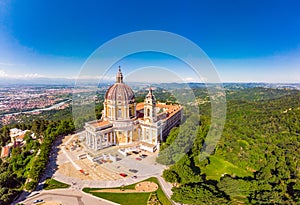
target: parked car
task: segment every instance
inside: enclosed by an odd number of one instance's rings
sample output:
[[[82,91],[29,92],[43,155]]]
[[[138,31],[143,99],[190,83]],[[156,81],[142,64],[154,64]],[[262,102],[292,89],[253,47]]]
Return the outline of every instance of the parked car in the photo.
[[[123,173],[120,173],[120,176],[125,177],[127,177],[127,174]]]
[[[147,157],[147,155],[145,154],[141,154],[140,157],[143,158]]]
[[[35,204],[43,202],[43,200],[42,199],[38,199],[32,202]]]
[[[133,179],[136,179],[138,177],[136,176],[132,176]]]
[[[129,171],[133,173],[137,173],[139,171],[135,169],[129,169]]]
[[[143,160],[139,157],[137,157],[136,160],[140,161]]]

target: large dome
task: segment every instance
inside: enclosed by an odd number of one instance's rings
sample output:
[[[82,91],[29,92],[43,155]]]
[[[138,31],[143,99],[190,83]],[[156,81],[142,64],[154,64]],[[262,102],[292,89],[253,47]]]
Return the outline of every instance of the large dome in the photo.
[[[106,100],[119,101],[133,101],[135,98],[133,90],[127,85],[123,83],[116,83],[110,87],[109,88],[106,93],[105,98]]]
[[[135,98],[133,90],[127,85],[123,82],[123,76],[121,71],[119,67],[119,70],[116,77],[116,82],[114,85],[110,86],[106,93],[105,98],[106,100],[117,101],[134,101]]]

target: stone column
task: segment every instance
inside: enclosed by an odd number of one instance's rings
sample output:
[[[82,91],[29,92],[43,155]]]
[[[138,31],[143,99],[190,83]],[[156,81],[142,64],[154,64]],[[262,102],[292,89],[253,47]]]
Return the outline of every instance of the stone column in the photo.
[[[128,142],[128,131],[126,131],[125,133],[126,141],[126,145]]]
[[[102,142],[103,138],[103,134],[101,134],[99,135],[100,141],[100,149],[103,149]]]
[[[88,131],[86,131],[85,135],[86,133],[86,139],[85,137],[86,141],[86,144],[89,145],[89,138]]]
[[[92,135],[89,131],[89,146],[91,147],[92,146],[92,142],[93,138],[92,139]]]
[[[132,137],[133,139],[133,132],[132,134],[133,130],[131,130],[130,133],[130,143],[134,142],[133,141]]]
[[[90,131],[88,134],[89,142],[89,146],[91,146],[92,141],[92,137]]]
[[[92,136],[90,132],[89,134],[89,138],[90,144],[89,142],[89,147],[92,148],[92,144],[93,140],[92,142]]]
[[[105,134],[106,141],[106,145],[107,147],[109,142],[107,141],[109,140],[108,133]]]
[[[113,139],[115,145],[116,143],[116,135],[114,130],[113,132]]]
[[[94,149],[97,150],[97,135],[94,135]]]
[[[90,147],[92,147],[93,143],[93,137],[92,133],[89,133],[90,143]]]

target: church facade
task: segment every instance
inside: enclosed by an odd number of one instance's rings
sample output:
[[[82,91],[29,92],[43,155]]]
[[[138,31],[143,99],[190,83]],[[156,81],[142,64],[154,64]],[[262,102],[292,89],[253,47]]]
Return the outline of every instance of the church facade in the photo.
[[[145,98],[143,103],[135,103],[135,96],[133,90],[123,82],[123,77],[120,67],[116,77],[116,82],[106,90],[104,105],[104,109],[102,112],[102,119],[85,123],[85,140],[87,147],[96,151],[114,145],[129,145],[135,143],[137,143],[149,150],[154,151],[158,148],[159,144],[168,134],[171,129],[180,123],[182,116],[182,106],[178,105],[167,105],[164,103],[157,102],[155,97],[151,88]]]

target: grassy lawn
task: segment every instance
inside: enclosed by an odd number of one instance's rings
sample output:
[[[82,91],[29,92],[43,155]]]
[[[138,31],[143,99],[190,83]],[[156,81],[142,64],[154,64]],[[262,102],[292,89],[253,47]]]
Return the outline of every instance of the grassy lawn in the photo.
[[[47,179],[44,185],[44,189],[47,190],[55,189],[68,188],[70,187],[70,185],[57,181],[56,180],[51,178],[52,179]]]
[[[93,195],[110,201],[124,205],[146,205],[149,197],[150,193],[106,193],[96,192],[92,192]]]
[[[224,159],[214,156],[210,156],[209,158],[210,160],[210,164],[205,167],[201,168],[201,171],[206,174],[206,179],[220,180],[222,174],[227,173],[227,174],[239,176],[239,177],[252,176],[252,173],[238,167],[229,162],[224,160]]]
[[[149,197],[151,192],[147,193],[117,193],[97,192],[92,192],[96,190],[102,190],[106,188],[84,188],[83,191],[87,193],[89,193],[95,196],[109,200],[123,205],[146,205]],[[150,181],[158,184],[159,186],[157,191],[156,191],[159,201],[164,205],[172,205],[171,203],[165,195],[159,184],[157,179],[154,177],[152,177],[142,181]],[[135,189],[135,185],[139,183],[140,182],[126,186],[124,186],[124,189]],[[119,189],[122,187],[115,187],[115,189]]]

